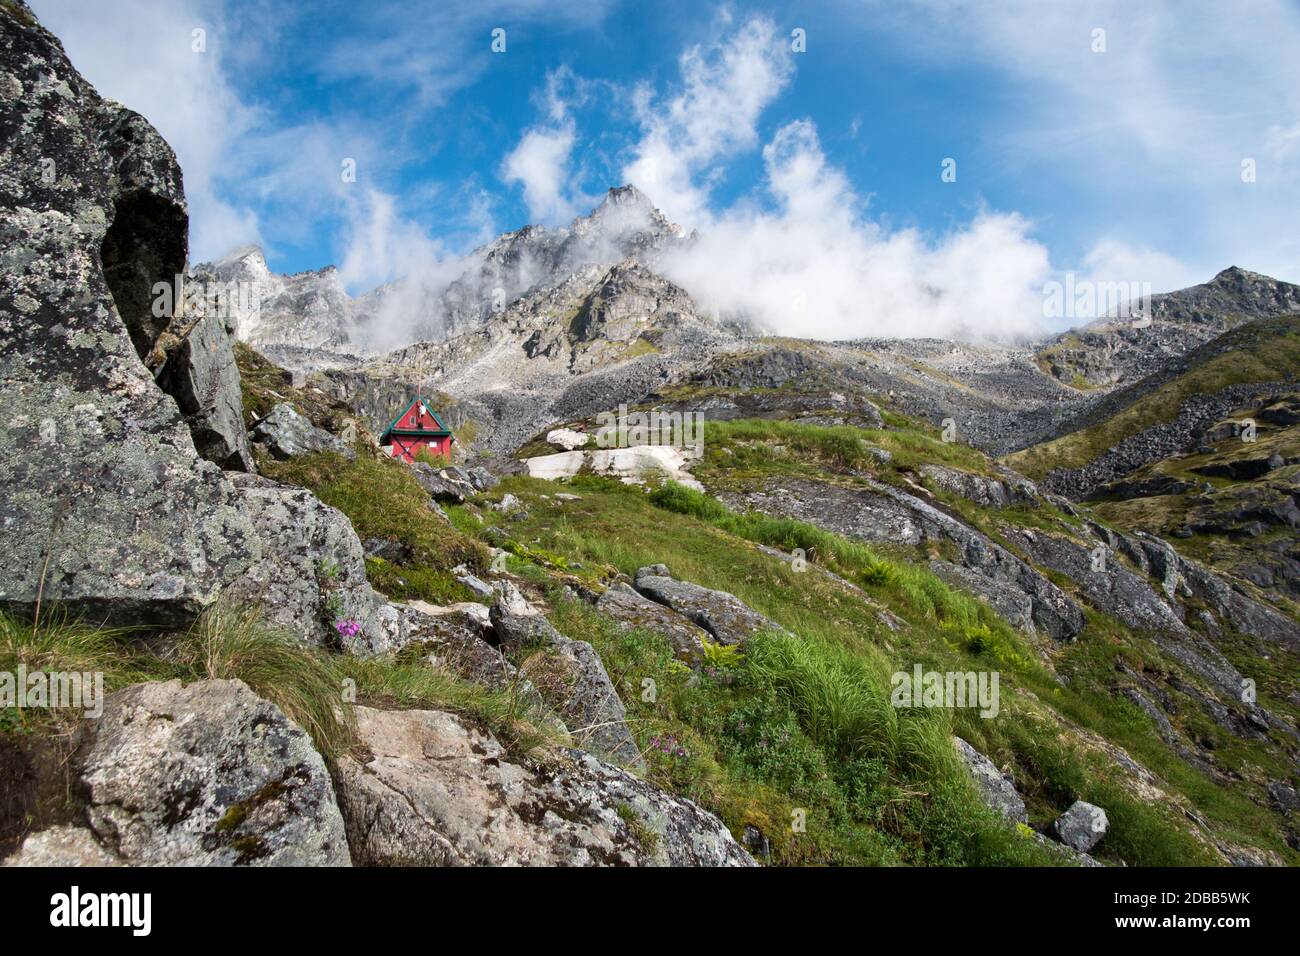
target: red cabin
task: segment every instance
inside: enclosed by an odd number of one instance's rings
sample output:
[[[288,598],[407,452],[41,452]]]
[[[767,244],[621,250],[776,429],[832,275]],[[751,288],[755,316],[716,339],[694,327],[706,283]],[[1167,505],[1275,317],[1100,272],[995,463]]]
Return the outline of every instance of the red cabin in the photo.
[[[392,457],[399,458],[409,463],[414,461],[417,452],[424,448],[432,455],[450,458],[454,437],[436,412],[427,406],[421,398],[417,397],[393,420],[380,437],[380,444]]]

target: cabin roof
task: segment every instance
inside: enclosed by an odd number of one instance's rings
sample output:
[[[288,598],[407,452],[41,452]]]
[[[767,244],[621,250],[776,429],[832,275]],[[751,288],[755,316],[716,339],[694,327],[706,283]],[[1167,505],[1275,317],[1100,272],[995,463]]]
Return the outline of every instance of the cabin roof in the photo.
[[[418,396],[411,400],[381,433],[380,439],[381,445],[387,437],[391,435],[414,437],[450,437],[455,440],[452,432],[447,427],[437,412],[425,403],[425,407],[438,426],[438,430],[395,428],[396,424],[422,399]]]

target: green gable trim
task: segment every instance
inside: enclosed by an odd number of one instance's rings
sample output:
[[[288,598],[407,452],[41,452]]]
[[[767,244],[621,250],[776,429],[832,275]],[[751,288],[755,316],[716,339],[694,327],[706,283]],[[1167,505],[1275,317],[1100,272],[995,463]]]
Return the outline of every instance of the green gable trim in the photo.
[[[418,396],[409,402],[382,432],[379,440],[381,445],[390,434],[409,436],[442,437],[450,437],[455,441],[454,435],[434,409],[428,409],[431,416],[439,426],[440,431],[401,429],[395,428],[397,422],[407,415],[412,408],[423,399]]]

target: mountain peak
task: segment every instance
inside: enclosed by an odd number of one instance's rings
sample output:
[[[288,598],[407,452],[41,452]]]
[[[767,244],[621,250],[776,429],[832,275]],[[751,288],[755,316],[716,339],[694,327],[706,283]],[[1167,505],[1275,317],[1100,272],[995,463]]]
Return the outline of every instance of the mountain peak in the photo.
[[[226,266],[244,262],[254,262],[266,266],[264,252],[260,245],[253,243],[240,246],[231,250],[211,263],[214,266]]]
[[[600,203],[588,214],[574,220],[569,231],[581,236],[598,230],[611,238],[639,233],[648,236],[676,239],[684,238],[686,233],[681,226],[668,220],[646,195],[631,183],[609,189]]]
[[[1213,284],[1226,285],[1237,285],[1244,282],[1258,282],[1277,283],[1276,279],[1233,265],[1216,274],[1211,281]]]
[[[612,205],[619,206],[638,206],[650,209],[654,208],[653,204],[647,196],[631,183],[622,186],[611,187],[607,192],[600,206]]]

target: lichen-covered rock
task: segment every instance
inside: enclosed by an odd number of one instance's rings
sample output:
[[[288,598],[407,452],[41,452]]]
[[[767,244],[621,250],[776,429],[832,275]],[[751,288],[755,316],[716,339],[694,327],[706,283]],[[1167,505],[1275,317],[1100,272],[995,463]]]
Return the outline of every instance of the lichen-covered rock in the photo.
[[[1087,853],[1105,836],[1109,828],[1108,817],[1102,808],[1083,801],[1076,801],[1053,822],[1053,831],[1064,844],[1081,853]]]
[[[751,636],[766,631],[784,631],[779,625],[754,610],[731,594],[674,579],[665,565],[655,565],[639,568],[634,577],[635,589],[643,595],[675,611],[697,624],[711,635],[713,642],[728,645],[743,645]]]
[[[179,681],[138,684],[108,696],[101,720],[90,723],[78,780],[87,800],[87,822],[101,844],[126,863],[138,865],[348,865],[350,861],[344,828],[325,764],[308,735],[239,680],[204,680],[183,687]]]
[[[123,865],[121,859],[100,845],[91,830],[83,826],[56,825],[45,830],[29,835],[15,852],[5,859],[1,865],[11,867],[102,867]]]
[[[176,403],[158,387],[142,362],[171,318],[152,315],[153,286],[185,271],[187,213],[179,168],[171,149],[143,118],[99,96],[71,65],[56,39],[12,3],[0,17],[0,198],[0,388],[4,394],[0,437],[0,607],[29,613],[44,582],[44,598],[101,623],[184,622],[213,601],[221,585],[258,558],[256,536],[219,468],[199,458]]]
[[[491,608],[491,620],[498,642],[506,651],[534,651],[520,668],[546,702],[555,710],[579,746],[623,766],[642,769],[644,761],[626,723],[626,710],[596,650],[587,642],[573,640],[560,633],[541,614],[512,612],[504,600],[498,600]]]
[[[344,455],[350,459],[355,457],[355,450],[329,432],[317,427],[287,403],[279,403],[252,428],[250,435],[253,441],[262,445],[276,458],[287,459],[324,451],[333,451]]]
[[[243,510],[251,519],[262,544],[262,558],[226,590],[226,596],[260,606],[264,618],[311,645],[336,646],[359,654],[387,649],[387,633],[374,619],[379,602],[366,577],[364,550],[348,518],[304,489],[292,487],[259,476],[232,474],[229,479],[236,485],[243,504]],[[355,621],[361,630],[351,635],[339,631],[340,623]]]
[[[952,737],[958,754],[966,766],[986,805],[1010,821],[1027,824],[1028,817],[1025,805],[1012,780],[1000,772],[990,759],[959,737]]]
[[[1035,562],[1070,577],[1090,602],[1127,625],[1150,633],[1164,651],[1188,669],[1238,699],[1245,684],[1241,673],[1207,640],[1189,629],[1172,607],[1141,576],[1127,568],[1112,555],[1096,562],[1095,549],[1061,535],[1022,529],[1008,530],[1008,538],[1020,546]]]
[[[699,661],[703,654],[703,641],[712,639],[709,633],[672,609],[645,597],[627,584],[619,582],[606,589],[596,601],[596,609],[624,629],[642,629],[659,633],[668,639],[678,659],[691,663]]]
[[[672,865],[751,866],[755,864],[718,819],[688,800],[664,792],[580,750],[555,751],[545,764],[533,767],[513,759],[491,734],[468,723],[463,718],[439,711],[384,711],[357,707],[358,734],[367,757],[344,756],[339,762],[337,789],[355,862],[359,865],[512,866]]]
[[[414,601],[411,605],[390,604],[380,607],[377,613],[380,629],[388,638],[382,646],[353,647],[354,652],[371,653],[393,651],[409,645],[419,645],[426,651],[431,664],[446,668],[464,679],[493,690],[507,690],[520,687],[522,683],[515,668],[500,651],[485,640],[485,623],[471,607],[485,613],[486,609],[479,605],[440,607]],[[529,688],[528,698],[537,698],[536,692]]]

